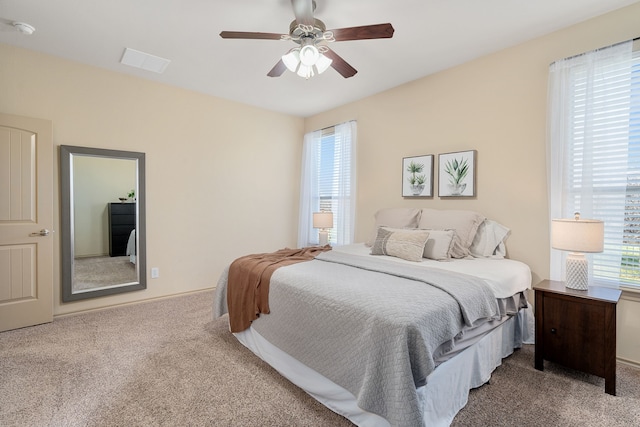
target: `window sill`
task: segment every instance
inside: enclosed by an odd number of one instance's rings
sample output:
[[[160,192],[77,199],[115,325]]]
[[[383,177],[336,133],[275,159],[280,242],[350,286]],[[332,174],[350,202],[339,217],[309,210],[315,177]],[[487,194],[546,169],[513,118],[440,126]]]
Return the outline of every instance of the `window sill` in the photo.
[[[635,302],[640,302],[640,288],[637,287],[621,286],[619,288],[622,292],[622,298],[626,300],[637,301]]]

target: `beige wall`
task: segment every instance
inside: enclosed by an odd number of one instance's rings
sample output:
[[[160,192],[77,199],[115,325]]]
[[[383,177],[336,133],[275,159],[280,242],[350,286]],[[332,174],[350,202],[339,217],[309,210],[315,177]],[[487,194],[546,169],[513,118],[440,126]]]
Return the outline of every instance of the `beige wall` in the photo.
[[[272,112],[100,69],[29,51],[0,44],[0,112],[52,120],[54,144],[84,146],[146,152],[147,204],[147,266],[160,268],[160,278],[152,279],[147,271],[148,290],[65,304],[60,301],[59,237],[55,233],[54,315],[186,292],[214,286],[225,265],[239,255],[295,245],[303,119]],[[59,179],[56,159],[54,210],[59,231]]]
[[[378,208],[397,206],[476,210],[512,229],[507,245],[510,257],[522,260],[531,266],[535,282],[548,277],[549,268],[548,215],[545,149],[547,82],[548,65],[555,60],[639,36],[640,3],[627,8],[561,31],[423,78],[379,94],[309,118],[305,122],[305,132],[353,119],[358,121],[358,194],[356,240],[364,240],[373,226],[373,215]],[[478,150],[477,197],[468,201],[437,198],[437,172],[434,195],[432,199],[402,199],[401,194],[402,157],[431,154],[438,154],[473,149]]]

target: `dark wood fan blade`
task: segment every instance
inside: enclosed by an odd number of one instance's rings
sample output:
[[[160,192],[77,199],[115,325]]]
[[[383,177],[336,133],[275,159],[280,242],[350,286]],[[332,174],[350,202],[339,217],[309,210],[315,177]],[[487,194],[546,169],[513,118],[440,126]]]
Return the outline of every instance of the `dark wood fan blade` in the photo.
[[[313,15],[314,9],[313,0],[291,0],[294,14],[296,18],[297,24],[313,25],[315,21]]]
[[[221,37],[227,39],[260,39],[279,40],[282,38],[282,34],[271,33],[253,32],[248,32],[226,31],[222,31],[220,34]]]
[[[278,77],[282,75],[287,68],[281,58],[280,60],[270,71],[267,75],[270,77]]]
[[[349,64],[341,57],[330,49],[322,54],[331,59],[332,59],[331,67],[332,67],[345,78],[353,77],[358,71]]]
[[[367,39],[392,38],[395,30],[389,22],[384,24],[379,24],[355,27],[343,28],[331,30],[336,41],[362,40]]]

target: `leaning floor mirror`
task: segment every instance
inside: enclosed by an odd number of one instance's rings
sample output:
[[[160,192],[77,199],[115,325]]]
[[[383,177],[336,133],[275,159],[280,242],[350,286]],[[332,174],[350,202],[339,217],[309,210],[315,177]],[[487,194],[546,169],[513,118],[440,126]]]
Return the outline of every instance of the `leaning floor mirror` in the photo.
[[[62,301],[67,302],[137,290],[146,289],[145,169],[145,153],[62,145],[60,149],[61,199],[62,287]]]

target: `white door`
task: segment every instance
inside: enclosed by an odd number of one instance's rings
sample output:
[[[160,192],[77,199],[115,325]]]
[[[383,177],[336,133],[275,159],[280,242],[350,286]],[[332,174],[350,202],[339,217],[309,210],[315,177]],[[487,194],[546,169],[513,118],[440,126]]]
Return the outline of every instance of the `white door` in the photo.
[[[10,115],[0,113],[0,331],[51,322],[53,317],[53,214],[53,156],[52,125],[51,121]]]

